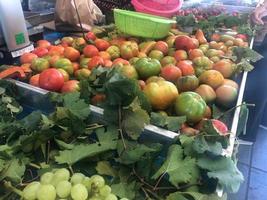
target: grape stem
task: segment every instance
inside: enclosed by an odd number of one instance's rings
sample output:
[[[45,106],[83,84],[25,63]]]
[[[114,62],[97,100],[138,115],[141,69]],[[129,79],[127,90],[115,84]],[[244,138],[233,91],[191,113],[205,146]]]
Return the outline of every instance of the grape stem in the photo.
[[[42,168],[38,165],[33,163],[29,163],[30,166],[37,169],[41,169]]]
[[[118,116],[119,120],[118,118],[119,126],[119,130],[122,141],[123,142],[124,150],[128,149],[127,148],[124,138],[123,132],[122,129],[122,113],[121,104],[119,104],[118,109]]]
[[[11,191],[22,197],[23,197],[23,192],[22,191],[17,189],[18,188],[13,187],[10,182],[4,181],[4,185],[6,188],[6,189]]]
[[[250,106],[254,107],[256,105],[254,104],[249,104],[243,103],[241,104],[236,106],[232,108],[231,108],[223,113],[216,118],[219,119],[221,118],[226,114],[231,112],[237,108],[243,106],[243,105]]]

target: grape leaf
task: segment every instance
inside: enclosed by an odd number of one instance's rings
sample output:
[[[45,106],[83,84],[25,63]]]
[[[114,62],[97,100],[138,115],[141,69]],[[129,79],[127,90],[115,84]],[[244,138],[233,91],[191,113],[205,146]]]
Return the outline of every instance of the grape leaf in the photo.
[[[121,182],[120,183],[111,185],[112,193],[113,193],[121,198],[129,198],[127,199],[131,200],[135,198],[136,185],[136,182],[127,183]]]
[[[175,192],[177,193],[173,193],[169,195],[168,195],[166,200],[188,200],[188,198],[186,198],[183,196],[184,195],[179,192]]]
[[[217,179],[219,184],[229,192],[237,192],[240,186],[240,185],[244,180],[242,173],[239,171],[236,165],[231,158],[227,157],[222,157],[222,156],[218,158],[213,158],[203,157],[198,159],[197,164],[200,168],[207,170],[208,170],[208,174],[207,172],[208,177]]]
[[[156,179],[160,177],[163,174],[167,173],[169,176],[169,180],[174,186],[178,186],[179,183],[186,183],[190,181],[192,177],[192,174],[195,169],[196,165],[196,160],[189,157],[184,158],[183,160],[183,149],[178,145],[173,145],[169,148],[166,160],[159,170],[153,175],[152,179]]]
[[[176,131],[180,130],[180,129],[182,125],[182,124],[186,122],[186,117],[184,116],[180,116],[182,117],[167,117],[167,126],[168,130],[176,132]]]
[[[58,139],[54,139],[56,143],[59,147],[61,150],[70,150],[74,148],[76,146],[73,144],[68,144],[63,141]]]
[[[193,148],[197,153],[201,154],[205,153],[209,153],[216,156],[221,155],[223,149],[221,143],[217,142],[213,142],[207,141],[206,140],[204,136],[199,136],[197,137],[196,137],[193,143]]]
[[[124,117],[122,123],[123,129],[127,134],[130,137],[134,140],[137,140],[141,134],[144,129],[145,125],[149,124],[150,119],[148,113],[140,108],[137,109],[124,111]]]
[[[179,139],[181,144],[184,149],[184,151],[185,155],[189,156],[193,156],[195,153],[194,148],[193,150],[193,146],[194,138],[183,134],[181,134],[180,136],[179,134]]]
[[[80,99],[80,93],[78,92],[74,92],[72,93],[68,93],[63,96],[64,106],[64,107],[68,109],[70,113],[77,117],[79,119],[83,120],[87,118],[89,116],[90,112],[90,108],[88,104],[86,104],[84,100]]]
[[[141,160],[143,156],[147,153],[154,152],[156,152],[160,150],[159,146],[156,144],[155,143],[154,148],[150,147],[147,146],[142,144],[138,144],[137,142],[133,142],[125,140],[123,144],[123,141],[120,141],[119,140],[117,149],[118,153],[120,156],[118,159],[118,161],[124,164],[132,164],[136,162]],[[124,144],[126,145],[126,149],[124,149]]]
[[[24,159],[22,160],[15,158],[9,161],[6,161],[5,168],[5,169],[0,172],[0,180],[7,179],[13,181],[11,182],[19,183],[21,181],[22,177],[23,176],[26,169],[26,167],[25,165],[29,162],[28,159]]]
[[[186,120],[186,117],[184,116],[175,117],[171,116],[165,116],[160,113],[151,112],[151,124],[156,125],[154,126],[159,126],[163,128],[167,128],[168,130],[176,132],[176,131],[180,130],[180,129],[182,125]]]
[[[97,164],[96,169],[98,173],[99,174],[101,175],[105,175],[115,177],[117,176],[117,174],[116,170],[113,169],[110,163],[111,162],[105,161],[99,161]]]
[[[68,165],[72,165],[81,160],[90,157],[94,156],[107,151],[116,149],[117,145],[118,132],[112,131],[113,130],[105,132],[104,133],[104,129],[98,129],[97,132],[99,143],[87,144],[82,144],[74,146],[74,148],[70,150],[61,151],[59,152],[59,156],[56,156],[55,159],[57,163],[62,164],[67,163]]]

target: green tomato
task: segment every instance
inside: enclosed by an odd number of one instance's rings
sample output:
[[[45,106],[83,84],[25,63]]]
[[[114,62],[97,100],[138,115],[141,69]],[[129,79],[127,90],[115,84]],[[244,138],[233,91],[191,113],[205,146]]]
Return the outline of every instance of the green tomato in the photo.
[[[161,70],[161,65],[159,61],[155,59],[147,58],[141,58],[135,63],[135,67],[141,79],[146,79],[152,76],[156,76],[160,74]]]
[[[63,58],[61,58],[57,60],[55,64],[55,67],[60,69],[64,69],[67,73],[68,72],[69,75],[72,75],[74,71],[72,63],[69,59]]]
[[[180,116],[186,116],[187,120],[187,122],[192,123],[196,123],[200,121],[204,116],[205,114],[206,106],[207,106],[205,102],[200,95],[194,92],[183,92],[185,93],[181,93],[177,98],[175,102],[175,110],[177,115]]]

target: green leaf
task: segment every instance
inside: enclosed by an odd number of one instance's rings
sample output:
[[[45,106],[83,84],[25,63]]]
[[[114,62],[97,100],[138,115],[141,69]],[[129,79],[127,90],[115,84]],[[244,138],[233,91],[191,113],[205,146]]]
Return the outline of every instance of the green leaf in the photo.
[[[97,134],[99,142],[100,143],[86,144],[82,144],[74,146],[74,148],[70,150],[61,151],[59,152],[59,156],[56,156],[55,159],[58,164],[62,164],[67,163],[68,165],[72,165],[79,161],[84,159],[87,158],[92,157],[99,154],[107,151],[116,149],[117,145],[118,132],[116,133],[112,131],[109,131],[105,132],[101,129],[102,130],[98,130]]]
[[[90,113],[90,108],[88,104],[86,104],[84,100],[80,99],[80,93],[78,92],[74,92],[72,93],[68,93],[63,96],[64,103],[64,107],[68,109],[70,112],[72,114],[78,118],[84,120],[84,119],[89,118],[88,117]]]
[[[54,139],[57,144],[61,150],[70,150],[74,148],[76,146],[73,144],[68,144],[63,141],[58,139]]]
[[[186,122],[186,117],[184,116],[177,117],[169,116],[164,116],[163,114],[159,113],[152,112],[151,115],[151,124],[164,128],[166,128],[171,131],[177,132],[181,127],[184,122]]]
[[[136,80],[130,79],[115,71],[104,85],[104,86],[106,97],[107,102],[111,105],[118,105],[127,106],[132,103],[132,101],[136,98],[138,91],[140,91],[138,84]]]
[[[194,138],[183,134],[181,134],[180,136],[179,134],[179,139],[181,144],[184,149],[184,151],[185,155],[189,156],[193,156],[195,153],[195,152],[193,148]]]
[[[163,127],[165,126],[167,122],[166,121],[166,116],[164,116],[160,113],[158,113],[152,112],[151,115],[151,124],[155,125],[156,126]]]
[[[117,176],[117,171],[113,169],[110,163],[111,162],[105,161],[99,161],[97,164],[96,169],[98,174],[103,175],[105,175],[115,177]]]
[[[186,117],[184,116],[180,116],[182,117],[167,117],[167,126],[168,130],[176,132],[181,129],[182,124],[186,122]]]
[[[17,183],[21,182],[23,176],[26,169],[25,163],[26,165],[27,163],[27,159],[25,160],[20,160],[16,158],[13,159],[9,161],[6,161],[5,168],[0,174],[0,180],[7,179],[12,181],[13,182]]]
[[[193,171],[195,170],[196,164],[196,160],[189,157],[184,158],[183,160],[183,149],[178,145],[172,145],[169,149],[167,156],[167,157],[164,163],[161,167],[152,178],[152,179],[156,179],[160,177],[163,174],[168,174],[169,176],[169,180],[174,186],[178,186],[181,183],[187,183],[191,180]]]
[[[246,127],[249,114],[249,110],[247,106],[245,105],[247,104],[243,104],[240,109],[240,111],[238,125],[236,133],[238,137],[243,131],[244,136],[246,133]]]
[[[132,164],[138,161],[142,160],[143,156],[148,153],[155,152],[159,151],[161,149],[157,148],[160,147],[156,144],[153,146],[156,148],[149,147],[145,145],[141,144],[139,144],[136,142],[132,142],[125,140],[124,143],[121,141],[118,142],[118,147],[117,149],[120,156],[118,160],[120,162],[124,164]],[[125,142],[126,148],[127,149],[124,149],[124,144]]]
[[[209,153],[216,156],[221,155],[223,149],[221,143],[217,142],[213,142],[207,141],[206,140],[204,136],[199,136],[197,137],[196,137],[193,143],[193,148],[197,153],[201,154],[205,153]]]
[[[198,159],[197,163],[199,167],[203,169],[208,170],[208,174],[207,172],[208,177],[217,179],[219,184],[225,189],[229,192],[237,192],[240,186],[240,185],[244,180],[242,173],[239,171],[236,165],[231,158],[227,157],[222,157],[222,156],[218,158],[213,158],[203,157]]]
[[[39,111],[35,111],[25,117],[21,120],[19,122],[23,127],[25,129],[30,131],[37,130],[38,130],[38,126],[39,126],[42,119],[42,113]]]
[[[124,115],[122,123],[123,129],[127,134],[128,136],[134,140],[137,140],[141,134],[144,129],[145,125],[149,124],[150,119],[148,113],[140,108],[137,109],[124,111]]]
[[[188,200],[188,198],[186,198],[183,196],[184,195],[179,192],[174,192],[176,193],[173,193],[169,195],[168,195],[166,200]]]
[[[128,198],[129,200],[133,200],[135,197],[135,192],[136,182],[127,183],[121,182],[120,183],[111,185],[112,193],[113,193],[121,198]]]

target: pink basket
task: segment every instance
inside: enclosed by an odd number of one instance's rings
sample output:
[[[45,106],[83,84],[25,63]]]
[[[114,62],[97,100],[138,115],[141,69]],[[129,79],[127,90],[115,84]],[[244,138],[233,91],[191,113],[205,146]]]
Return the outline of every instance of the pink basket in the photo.
[[[183,2],[183,0],[132,0],[131,2],[134,7],[136,11],[145,13],[169,18],[176,14],[177,12],[181,7]]]

